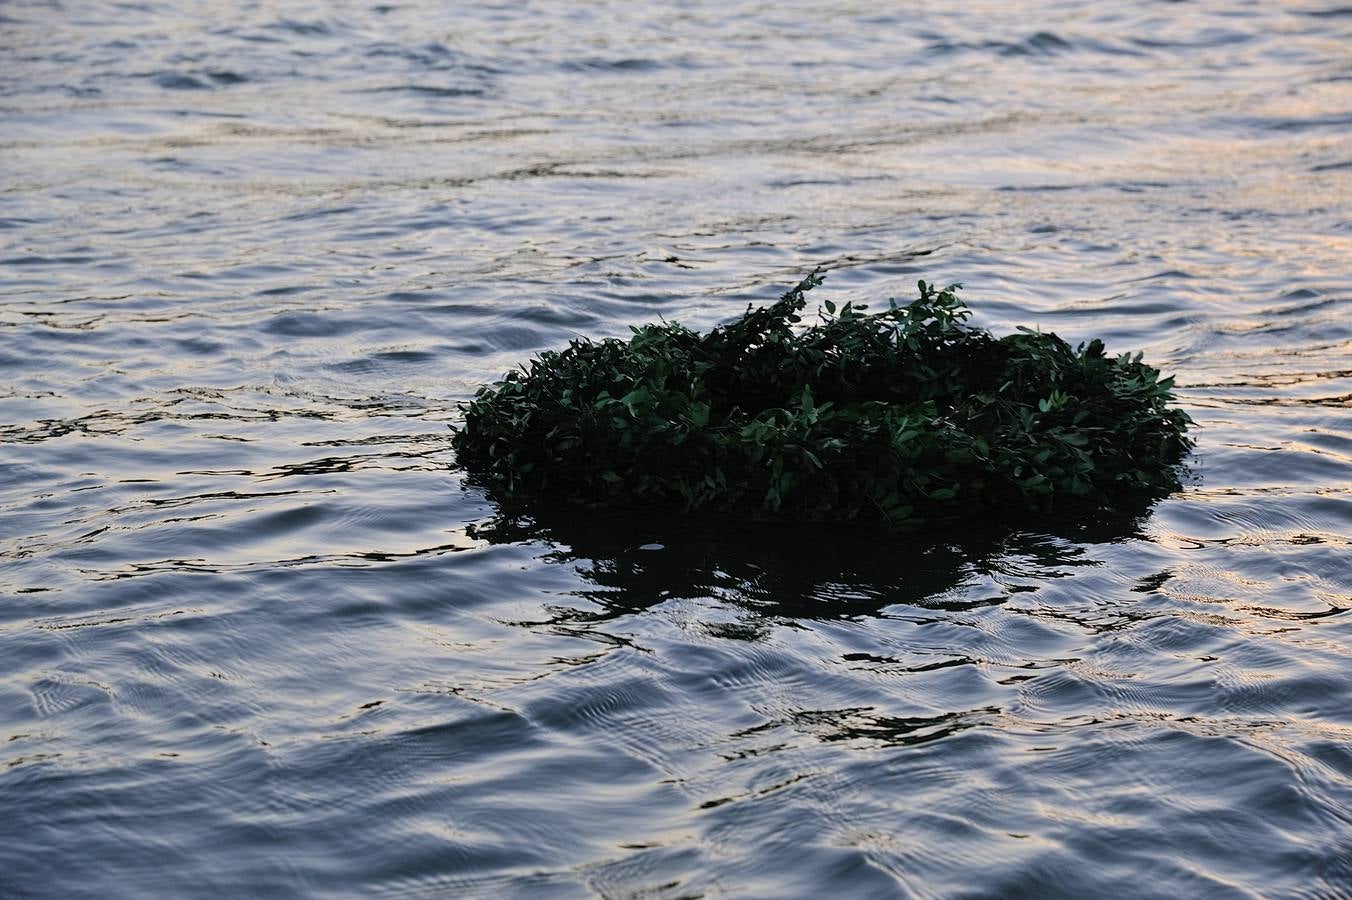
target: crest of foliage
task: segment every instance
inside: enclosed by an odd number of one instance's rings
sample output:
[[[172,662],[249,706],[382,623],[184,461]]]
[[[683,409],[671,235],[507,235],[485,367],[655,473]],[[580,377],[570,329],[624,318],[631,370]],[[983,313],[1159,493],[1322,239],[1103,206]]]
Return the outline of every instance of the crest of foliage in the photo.
[[[563,350],[546,352],[461,405],[464,421],[451,438],[460,465],[495,495],[514,498],[549,497],[593,505],[664,508],[758,519],[883,522],[911,527],[970,516],[984,518],[1082,510],[1106,512],[1161,496],[1178,487],[1178,465],[1190,446],[1187,413],[1170,406],[1172,381],[1131,355],[1109,356],[1098,339],[1074,348],[1054,334],[1026,330],[1000,338],[966,323],[971,313],[957,297],[958,284],[941,290],[921,280],[918,300],[870,314],[849,303],[840,308],[828,301],[814,324],[800,322],[808,291],[823,280],[816,271],[776,301],[702,335],[673,322],[633,328],[630,340],[574,340]]]

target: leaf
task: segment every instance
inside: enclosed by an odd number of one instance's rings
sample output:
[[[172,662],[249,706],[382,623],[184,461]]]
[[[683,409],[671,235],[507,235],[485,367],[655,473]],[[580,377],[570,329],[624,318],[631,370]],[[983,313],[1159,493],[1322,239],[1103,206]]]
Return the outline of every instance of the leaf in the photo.
[[[450,432],[457,463],[495,498],[549,496],[584,502],[658,506],[731,516],[862,520],[919,527],[914,508],[943,508],[924,522],[1074,510],[1091,514],[1148,502],[1178,486],[1177,465],[1190,448],[1188,413],[1170,406],[1172,381],[1134,355],[1109,356],[1097,339],[1074,349],[1055,334],[1025,328],[1001,339],[966,324],[970,314],[953,287],[918,281],[919,298],[870,315],[863,304],[822,302],[828,315],[805,327],[800,322],[806,294],[823,280],[815,271],[771,305],[753,309],[703,335],[671,322],[634,327],[627,341],[574,339],[561,350],[549,350],[476,391]]]

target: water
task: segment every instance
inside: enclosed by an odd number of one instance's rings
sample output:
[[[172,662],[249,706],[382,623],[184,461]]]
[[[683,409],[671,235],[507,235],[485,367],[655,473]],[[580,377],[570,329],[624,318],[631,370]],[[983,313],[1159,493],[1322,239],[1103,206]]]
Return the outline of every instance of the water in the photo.
[[[952,3],[895,11],[875,3],[453,4],[10,1],[0,11],[0,896],[384,896],[1352,896],[1352,426],[1352,9],[1329,2]],[[1035,324],[1074,340],[1098,336],[1176,373],[1200,440],[1186,488],[1141,520],[1091,529],[1030,520],[1022,530],[908,537],[544,512],[516,522],[461,482],[446,441],[458,400],[536,351],[663,317],[703,328],[775,296],[816,264],[830,269],[823,297],[867,303],[911,294],[916,278],[964,282],[979,323],[999,331]]]

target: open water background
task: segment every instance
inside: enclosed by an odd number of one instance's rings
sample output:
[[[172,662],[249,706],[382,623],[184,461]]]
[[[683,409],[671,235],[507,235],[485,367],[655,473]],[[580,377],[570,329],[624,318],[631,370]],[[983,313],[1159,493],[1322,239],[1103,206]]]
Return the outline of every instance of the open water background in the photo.
[[[0,895],[6,897],[425,896],[1352,897],[1352,7],[1329,2],[771,2],[575,3],[137,2],[8,0],[0,5]],[[982,326],[1050,328],[1074,341],[1098,335],[1175,373],[1201,439],[1187,487],[1141,520],[1088,532],[1030,520],[1022,530],[908,537],[573,515],[512,523],[461,479],[447,445],[458,401],[536,351],[663,317],[703,328],[776,296],[816,264],[831,270],[816,298],[870,302],[911,296],[916,278],[961,282]]]

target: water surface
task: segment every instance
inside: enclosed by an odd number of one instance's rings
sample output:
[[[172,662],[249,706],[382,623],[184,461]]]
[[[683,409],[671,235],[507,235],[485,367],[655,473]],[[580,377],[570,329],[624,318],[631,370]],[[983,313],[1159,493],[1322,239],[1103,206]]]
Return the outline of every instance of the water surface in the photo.
[[[1352,164],[1352,10],[1329,2],[936,3],[890,10],[875,3],[594,3],[10,2],[0,7],[0,896],[54,896],[1112,896],[1335,897],[1352,895]],[[1138,352],[1175,375],[1200,437],[1186,488],[1137,521],[910,536],[539,511],[515,518],[463,483],[447,444],[458,401],[536,351],[663,317],[706,328],[780,292],[818,264],[829,270],[823,298],[875,303],[911,294],[916,279],[963,282],[979,323],[1001,332],[1023,324]]]

